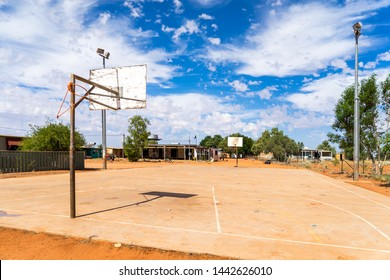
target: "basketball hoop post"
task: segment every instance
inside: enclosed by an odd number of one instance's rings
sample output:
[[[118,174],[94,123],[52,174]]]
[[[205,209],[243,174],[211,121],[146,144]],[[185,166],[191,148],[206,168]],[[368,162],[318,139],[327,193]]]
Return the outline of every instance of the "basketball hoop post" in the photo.
[[[238,149],[239,147],[243,147],[243,137],[228,137],[228,147],[230,147],[234,148],[236,156],[236,163],[235,167],[238,167]]]
[[[239,147],[235,146],[236,158],[236,166],[234,167],[238,167],[238,148]]]
[[[69,158],[70,176],[70,218],[75,218],[76,216],[75,197],[75,147],[74,143],[75,125],[75,77],[72,73],[71,77],[72,85],[71,84],[70,105],[70,154]]]
[[[76,205],[75,154],[75,114],[76,108],[80,105],[83,100],[88,100],[94,106],[100,106],[106,109],[116,110],[138,108],[145,108],[146,104],[146,65],[142,65],[137,67],[133,72],[140,74],[136,78],[129,81],[127,78],[132,76],[128,74],[136,67],[125,67],[124,69],[125,73],[122,79],[126,80],[127,84],[116,86],[101,84],[90,79],[89,80],[74,74],[71,74],[68,86],[68,92],[70,92],[70,108],[64,111],[70,111],[70,134],[69,157],[70,183],[70,219],[76,218]],[[76,81],[91,85],[90,89],[86,90],[85,94],[76,102],[76,85],[79,86]],[[56,118],[62,115],[61,110],[62,104]],[[125,94],[119,93],[119,88],[123,88]],[[100,90],[100,92],[93,92],[96,90]],[[114,70],[118,72],[118,68]],[[120,78],[118,82],[122,82]],[[136,85],[132,87],[132,83]],[[117,100],[123,101],[122,103]],[[65,94],[64,101],[66,96]]]

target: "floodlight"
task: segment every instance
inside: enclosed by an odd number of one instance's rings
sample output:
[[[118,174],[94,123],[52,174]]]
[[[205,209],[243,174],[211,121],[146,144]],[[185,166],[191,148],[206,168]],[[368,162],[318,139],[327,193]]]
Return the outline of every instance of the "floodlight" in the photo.
[[[101,56],[106,59],[108,59],[110,55],[110,54],[109,52],[105,52],[105,50],[100,48],[99,49],[98,47],[96,52]]]
[[[356,36],[359,36],[361,33],[362,23],[360,22],[358,22],[354,24],[353,27],[354,32]]]

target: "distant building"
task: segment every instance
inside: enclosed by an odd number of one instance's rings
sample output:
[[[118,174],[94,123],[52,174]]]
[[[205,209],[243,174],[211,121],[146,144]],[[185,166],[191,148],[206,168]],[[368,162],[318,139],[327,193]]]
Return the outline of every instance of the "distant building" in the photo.
[[[102,150],[101,148],[89,147],[82,147],[81,150],[85,152],[85,158],[89,159],[92,158],[102,158]]]
[[[208,160],[218,161],[221,155],[218,149],[212,148],[207,148],[196,145],[186,145],[178,143],[172,144],[150,144],[144,149],[143,154],[143,159],[173,160],[203,160],[210,161]]]
[[[21,145],[24,137],[18,136],[0,135],[0,150],[17,150]]]
[[[332,160],[333,156],[331,151],[325,150],[310,149],[306,147],[303,149],[302,149],[300,153],[300,157],[304,160],[318,160],[322,161],[327,160]]]

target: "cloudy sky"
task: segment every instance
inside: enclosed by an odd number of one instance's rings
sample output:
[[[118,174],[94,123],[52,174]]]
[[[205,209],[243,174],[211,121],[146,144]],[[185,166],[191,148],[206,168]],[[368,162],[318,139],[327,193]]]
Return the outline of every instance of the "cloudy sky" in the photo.
[[[98,47],[111,52],[105,67],[114,67],[147,64],[147,108],[107,112],[107,146],[121,147],[122,134],[127,133],[128,119],[137,113],[149,119],[151,133],[159,135],[163,143],[179,142],[184,143],[199,141],[207,135],[219,134],[223,136],[238,132],[256,140],[264,130],[277,127],[294,139],[314,148],[326,138],[334,119],[333,109],[343,90],[354,83],[355,42],[352,25],[359,20],[363,25],[362,34],[359,40],[359,80],[376,73],[380,81],[390,73],[390,0],[305,1],[275,0],[258,1],[254,0],[82,0],[0,0],[0,135],[27,135],[30,125],[42,125],[48,120],[55,120],[72,73],[88,78],[90,69],[102,68],[102,58],[95,53]],[[101,143],[101,111],[90,111],[88,102],[84,102],[77,108],[76,125],[89,142]],[[69,123],[69,114],[64,114],[59,120],[65,123]]]

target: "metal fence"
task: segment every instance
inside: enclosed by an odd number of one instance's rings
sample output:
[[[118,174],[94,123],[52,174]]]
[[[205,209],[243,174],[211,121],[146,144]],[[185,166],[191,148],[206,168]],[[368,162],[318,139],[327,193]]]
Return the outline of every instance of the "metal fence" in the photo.
[[[0,151],[0,173],[25,172],[37,171],[56,170],[69,170],[69,152],[43,151],[39,152],[21,151]],[[78,171],[84,169],[84,151],[78,151],[75,155],[75,167]]]

